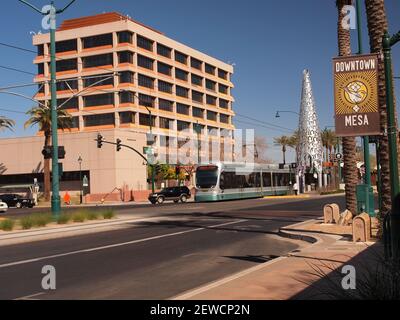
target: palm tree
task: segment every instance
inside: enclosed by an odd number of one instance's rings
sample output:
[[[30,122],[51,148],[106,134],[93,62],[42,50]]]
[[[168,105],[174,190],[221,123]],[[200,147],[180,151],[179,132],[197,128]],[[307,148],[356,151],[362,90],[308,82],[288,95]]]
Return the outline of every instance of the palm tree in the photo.
[[[274,138],[274,143],[276,146],[280,146],[282,147],[283,159],[283,164],[286,164],[286,154],[287,148],[290,144],[290,137],[286,136],[282,136],[280,137]]]
[[[323,145],[326,149],[326,161],[329,162],[332,154],[333,149],[334,149],[337,144],[337,138],[335,132],[331,131],[333,130],[326,129],[321,133]]]
[[[38,124],[39,131],[43,132],[45,138],[44,143],[45,148],[51,146],[51,108],[49,103],[45,105],[40,105],[29,110],[26,114],[30,117],[25,123],[25,128],[34,126]],[[63,131],[71,128],[72,124],[72,117],[68,112],[64,110],[58,109],[57,112],[58,124],[58,128]],[[50,200],[50,159],[44,159],[44,192],[45,200],[48,201]]]
[[[358,177],[356,159],[356,139],[352,137],[344,137],[342,143],[343,141],[344,169],[344,177],[346,188],[346,208],[353,214],[357,213],[356,187],[358,182]],[[347,5],[352,5],[353,0],[336,0],[336,4],[338,11],[338,42],[339,56],[346,56],[351,55],[351,47],[350,30],[343,28],[342,21],[346,18],[344,13],[342,11],[343,7]]]
[[[0,116],[0,131],[7,129],[12,130],[12,128],[15,124],[16,123],[12,120],[2,116]]]
[[[365,0],[367,15],[368,26],[370,42],[370,51],[373,53],[378,53],[382,51],[382,40],[384,32],[389,29],[385,11],[384,0]],[[389,155],[389,145],[387,136],[380,136],[379,151],[381,170],[380,182],[381,186],[382,212],[385,215],[391,208],[392,203],[391,194],[390,176]],[[383,59],[379,59],[379,71],[378,82],[379,88],[378,92],[379,98],[379,108],[381,123],[381,131],[385,132],[387,128],[386,95],[384,64]]]

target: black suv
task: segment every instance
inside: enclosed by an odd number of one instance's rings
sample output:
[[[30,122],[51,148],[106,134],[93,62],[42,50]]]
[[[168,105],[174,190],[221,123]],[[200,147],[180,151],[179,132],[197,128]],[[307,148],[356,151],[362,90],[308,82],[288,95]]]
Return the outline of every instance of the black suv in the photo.
[[[24,208],[25,207],[29,208],[33,208],[35,204],[33,199],[25,198],[17,194],[3,194],[1,195],[0,196],[0,200],[8,205],[8,207]]]
[[[153,204],[162,204],[166,201],[173,201],[178,204],[181,200],[182,203],[186,203],[189,198],[190,200],[191,196],[191,191],[186,187],[174,187],[172,188],[166,188],[159,192],[154,194],[150,194],[149,199],[149,201]]]

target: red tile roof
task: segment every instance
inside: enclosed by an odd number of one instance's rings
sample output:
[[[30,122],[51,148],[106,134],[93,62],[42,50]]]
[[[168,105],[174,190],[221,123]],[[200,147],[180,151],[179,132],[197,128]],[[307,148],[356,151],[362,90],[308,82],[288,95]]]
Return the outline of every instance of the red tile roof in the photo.
[[[119,13],[115,12],[109,12],[111,13],[106,13],[78,18],[65,20],[58,29],[58,31],[61,31],[75,29],[85,27],[102,24],[114,22],[124,20],[129,20],[135,23],[151,30],[160,34],[164,34],[157,30],[145,25]]]

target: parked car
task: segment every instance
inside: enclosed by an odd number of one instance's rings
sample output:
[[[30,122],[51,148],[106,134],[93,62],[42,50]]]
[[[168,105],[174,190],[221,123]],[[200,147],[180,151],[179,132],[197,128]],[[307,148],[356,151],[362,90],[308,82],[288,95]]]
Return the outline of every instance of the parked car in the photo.
[[[1,195],[0,196],[0,201],[6,203],[9,208],[13,207],[20,208],[33,208],[35,204],[33,199],[27,198],[25,198],[17,194],[3,194]]]
[[[0,201],[0,213],[4,213],[7,212],[8,208],[8,205],[5,203]]]
[[[176,203],[183,202],[181,203],[186,203],[191,197],[191,191],[186,187],[174,187],[172,188],[166,188],[157,193],[151,194],[149,197],[149,201],[153,204],[162,204],[166,201],[173,201]]]

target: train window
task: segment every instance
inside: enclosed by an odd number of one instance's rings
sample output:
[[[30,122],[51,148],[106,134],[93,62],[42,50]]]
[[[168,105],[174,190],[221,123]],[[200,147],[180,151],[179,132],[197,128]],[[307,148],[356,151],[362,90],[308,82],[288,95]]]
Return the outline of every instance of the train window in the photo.
[[[217,185],[218,177],[218,167],[214,167],[210,166],[211,167],[199,167],[196,174],[197,187],[202,189],[206,189],[213,188]]]
[[[269,172],[264,172],[263,175],[263,187],[272,187],[271,173]]]
[[[289,185],[289,174],[285,173],[273,173],[273,179],[275,188],[276,187],[285,187]]]

